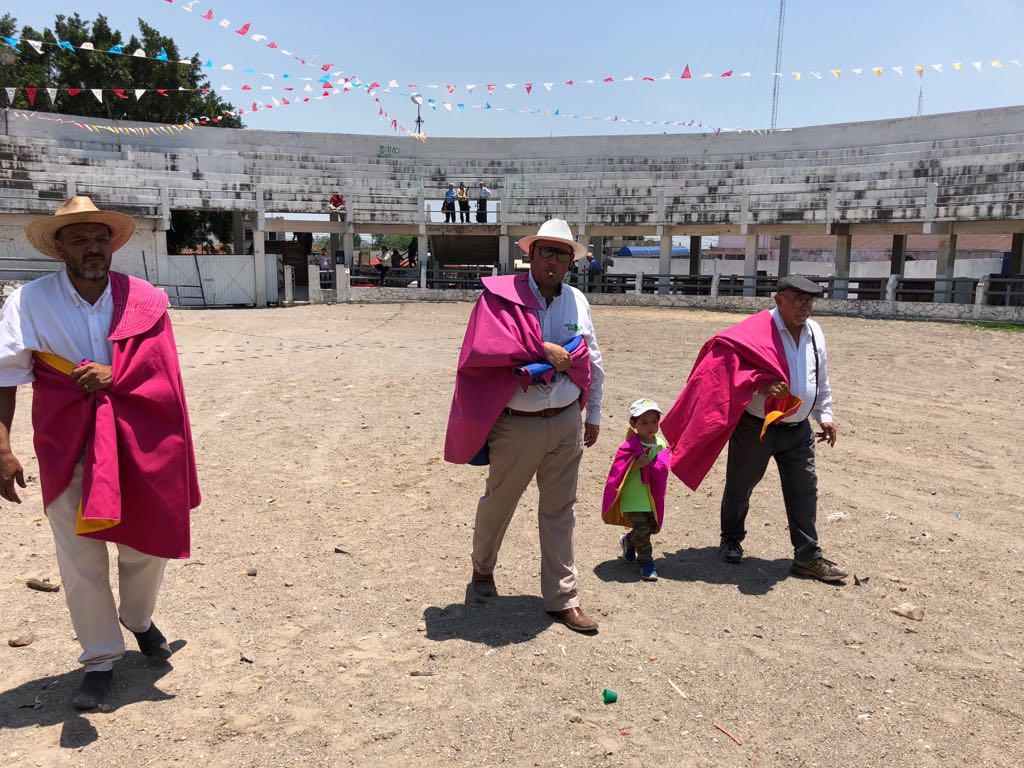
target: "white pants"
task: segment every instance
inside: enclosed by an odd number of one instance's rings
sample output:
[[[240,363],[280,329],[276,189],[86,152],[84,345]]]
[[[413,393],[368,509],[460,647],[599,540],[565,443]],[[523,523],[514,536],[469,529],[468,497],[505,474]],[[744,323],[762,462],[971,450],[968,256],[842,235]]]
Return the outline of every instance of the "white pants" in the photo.
[[[167,559],[146,555],[130,547],[118,543],[118,574],[120,606],[116,607],[110,583],[107,542],[75,534],[77,510],[81,499],[83,467],[81,462],[75,469],[70,485],[46,510],[56,543],[56,554],[66,601],[77,636],[83,650],[79,660],[88,671],[107,671],[126,653],[119,620],[133,632],[143,632],[149,629]]]

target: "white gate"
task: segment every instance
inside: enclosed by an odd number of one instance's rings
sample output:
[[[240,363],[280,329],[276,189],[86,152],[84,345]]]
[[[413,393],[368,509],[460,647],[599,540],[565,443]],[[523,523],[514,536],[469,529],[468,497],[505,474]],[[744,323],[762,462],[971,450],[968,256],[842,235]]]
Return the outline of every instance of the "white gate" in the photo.
[[[251,255],[228,256],[224,255],[168,255],[166,275],[160,274],[160,285],[167,290],[173,304],[184,306],[213,306],[256,305],[254,260]]]

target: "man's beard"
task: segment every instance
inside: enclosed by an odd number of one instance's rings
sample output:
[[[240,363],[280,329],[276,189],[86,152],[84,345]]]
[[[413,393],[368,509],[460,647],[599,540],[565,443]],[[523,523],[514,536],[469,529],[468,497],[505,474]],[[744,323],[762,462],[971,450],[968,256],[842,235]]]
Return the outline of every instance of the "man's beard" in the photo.
[[[84,263],[76,267],[68,265],[68,269],[70,273],[79,279],[83,280],[99,282],[106,280],[110,269],[109,265],[101,262],[99,266],[85,268]],[[87,270],[94,273],[99,272],[99,274],[86,274]]]

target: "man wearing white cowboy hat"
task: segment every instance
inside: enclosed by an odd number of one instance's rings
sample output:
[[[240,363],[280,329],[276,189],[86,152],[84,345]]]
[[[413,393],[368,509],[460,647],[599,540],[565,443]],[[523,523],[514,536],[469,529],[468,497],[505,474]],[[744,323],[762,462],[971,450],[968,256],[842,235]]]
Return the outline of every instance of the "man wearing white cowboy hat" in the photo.
[[[586,248],[574,240],[568,224],[559,218],[544,222],[537,235],[519,239],[519,247],[531,257],[529,274],[484,278],[484,292],[475,304],[462,347],[445,448],[445,459],[454,463],[490,464],[485,493],[477,507],[472,556],[472,590],[483,599],[497,594],[493,574],[502,540],[524,490],[536,475],[540,497],[538,515],[541,552],[541,587],[544,610],[577,632],[594,633],[599,625],[580,609],[574,553],[574,510],[579,465],[584,446],[594,446],[599,434],[604,372],[588,302],[581,292],[561,282],[573,261],[585,256]],[[541,363],[544,370],[519,377],[530,363]],[[580,417],[585,406],[586,421]]]
[[[85,676],[71,703],[84,710],[99,705],[110,689],[113,664],[126,653],[119,623],[133,633],[144,656],[161,664],[171,656],[170,646],[151,620],[167,559],[189,556],[189,513],[200,501],[188,416],[165,294],[145,281],[110,270],[112,254],[130,239],[135,225],[127,215],[97,209],[88,197],[71,197],[53,215],[31,222],[25,232],[34,248],[64,263],[64,268],[16,289],[0,309],[0,497],[20,504],[16,486],[25,487],[22,467],[11,447],[10,436],[18,385],[33,383],[32,427],[44,509],[53,532],[64,594],[82,653]],[[108,541],[117,545],[120,604],[116,607],[109,582]]]

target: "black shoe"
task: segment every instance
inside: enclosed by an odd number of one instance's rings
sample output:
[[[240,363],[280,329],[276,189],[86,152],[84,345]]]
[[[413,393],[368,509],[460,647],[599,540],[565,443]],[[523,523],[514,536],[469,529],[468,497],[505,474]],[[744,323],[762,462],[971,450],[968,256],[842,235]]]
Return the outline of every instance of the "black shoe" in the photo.
[[[150,627],[143,633],[132,632],[138,643],[141,653],[150,660],[158,662],[164,662],[170,659],[172,653],[165,637],[151,621]]]
[[[743,550],[739,542],[733,539],[723,537],[719,549],[719,555],[724,562],[736,564],[741,562],[743,554]]]
[[[102,703],[110,691],[113,675],[112,670],[86,672],[78,689],[71,699],[72,705],[78,709],[87,710],[95,708]]]

